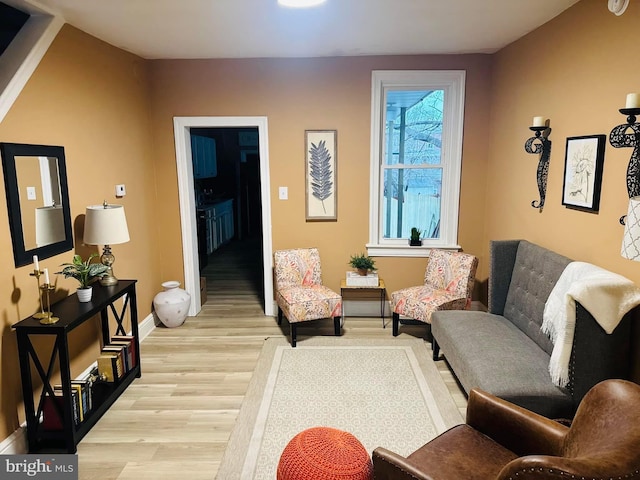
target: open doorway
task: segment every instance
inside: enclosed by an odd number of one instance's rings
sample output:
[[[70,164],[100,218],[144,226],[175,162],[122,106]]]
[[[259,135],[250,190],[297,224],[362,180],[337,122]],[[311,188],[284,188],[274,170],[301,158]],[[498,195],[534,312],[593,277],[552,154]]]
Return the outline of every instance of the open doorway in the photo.
[[[250,149],[245,149],[244,155],[257,155],[260,183],[260,200],[261,208],[259,213],[262,227],[262,240],[264,311],[267,316],[274,316],[272,268],[271,254],[272,246],[270,193],[267,121],[266,117],[174,117],[174,130],[179,191],[185,285],[185,289],[191,293],[193,299],[188,315],[195,315],[200,311],[201,301],[199,288],[200,272],[198,249],[198,235],[197,202],[192,160],[191,131],[204,132],[209,129],[239,129],[250,132],[257,131],[258,138],[257,144]],[[244,217],[240,222],[236,222],[240,229],[240,235],[247,234],[255,227],[255,222],[246,224]],[[238,194],[244,194],[240,184]],[[241,215],[241,210],[236,216]]]

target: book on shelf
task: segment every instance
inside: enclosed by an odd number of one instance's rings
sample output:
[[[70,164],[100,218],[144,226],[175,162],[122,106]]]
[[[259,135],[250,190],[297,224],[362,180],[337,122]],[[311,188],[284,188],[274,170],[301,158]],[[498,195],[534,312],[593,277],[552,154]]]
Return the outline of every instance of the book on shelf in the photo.
[[[91,385],[89,381],[85,380],[71,380],[71,387],[76,389],[79,392],[81,412],[81,421],[83,421],[86,416],[91,409]]]
[[[127,336],[121,335],[119,336],[113,336],[110,343],[112,345],[121,345],[125,346],[125,350],[127,355],[128,361],[129,369],[134,368],[136,365],[135,340],[133,336]]]
[[[43,399],[42,410],[42,428],[49,431],[63,430],[62,413],[64,410],[64,398],[61,391],[54,391],[54,396],[45,395]],[[55,401],[59,407],[60,413],[54,404]]]
[[[126,370],[124,347],[120,346],[105,345],[102,349],[102,355],[114,355],[117,360],[117,366],[118,378],[123,377],[127,370]]]
[[[71,390],[72,410],[73,420],[76,425],[80,423],[83,416],[81,413],[81,402],[79,392],[71,386]],[[63,396],[63,392],[62,385],[58,384],[54,386],[54,392],[56,395]]]
[[[110,354],[104,354],[100,355],[97,359],[97,362],[99,374],[102,379],[107,382],[114,382],[120,379],[118,375],[117,360],[117,356]]]
[[[366,275],[360,275],[359,273],[351,271],[347,271],[346,274],[346,286],[369,287],[379,287],[379,278],[377,272],[370,272]]]
[[[61,410],[64,411],[64,393],[61,384],[53,385],[54,397],[48,395],[44,397],[43,404],[43,425],[46,430],[55,430],[62,429],[62,417],[58,413],[53,404],[53,398],[57,402]],[[71,387],[71,392],[72,414],[75,426],[81,422],[80,401],[78,391]]]
[[[114,335],[111,339],[111,344],[119,344],[124,342],[129,344],[129,352],[131,360],[130,364],[132,368],[136,366],[136,357],[137,357],[135,336],[131,335]]]

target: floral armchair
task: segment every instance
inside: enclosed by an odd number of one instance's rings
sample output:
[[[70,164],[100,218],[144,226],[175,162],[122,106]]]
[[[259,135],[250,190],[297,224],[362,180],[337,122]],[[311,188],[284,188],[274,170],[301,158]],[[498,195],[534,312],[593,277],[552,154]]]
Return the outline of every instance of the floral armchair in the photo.
[[[296,346],[297,323],[328,318],[334,318],[335,335],[340,335],[342,304],[342,297],[327,287],[322,286],[320,257],[317,248],[309,248],[307,249],[282,250],[274,252],[274,262],[276,289],[276,302],[278,306],[278,324],[280,326],[283,314],[288,320],[290,325],[292,347]]]
[[[459,310],[468,309],[471,303],[471,297],[478,263],[478,259],[473,255],[445,250],[431,249],[429,257],[429,261],[425,271],[424,285],[411,287],[392,292],[391,299],[393,326],[393,335],[397,337],[401,315],[426,324],[431,324],[431,314],[437,310]]]

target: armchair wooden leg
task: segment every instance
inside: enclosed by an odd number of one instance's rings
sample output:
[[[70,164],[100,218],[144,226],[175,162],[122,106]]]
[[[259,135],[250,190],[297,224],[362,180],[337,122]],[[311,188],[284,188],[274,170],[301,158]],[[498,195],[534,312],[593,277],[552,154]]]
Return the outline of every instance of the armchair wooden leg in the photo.
[[[399,332],[399,314],[395,312],[393,312],[392,317],[392,332],[393,336],[398,336]]]
[[[281,325],[282,321],[283,314],[282,310],[278,305],[277,323],[279,325]]]
[[[294,349],[296,347],[297,333],[297,324],[295,323],[290,323],[291,340],[292,346]]]
[[[335,334],[336,336],[340,336],[341,332],[340,325],[341,321],[341,317],[334,317],[334,328]]]

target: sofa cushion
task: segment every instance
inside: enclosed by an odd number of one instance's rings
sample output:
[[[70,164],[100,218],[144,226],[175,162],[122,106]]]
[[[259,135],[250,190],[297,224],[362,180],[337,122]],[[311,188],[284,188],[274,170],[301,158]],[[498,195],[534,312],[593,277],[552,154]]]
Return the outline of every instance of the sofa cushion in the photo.
[[[518,247],[510,285],[507,295],[504,310],[504,316],[514,324],[546,352],[550,355],[554,345],[540,329],[542,324],[545,304],[552,290],[565,268],[571,261],[570,259],[544,248],[523,240]]]
[[[573,411],[573,403],[569,392],[553,385],[548,372],[549,354],[532,341],[513,324],[501,316],[479,311],[437,311],[432,316],[432,332],[456,376],[467,393],[473,388],[478,387],[499,397],[544,415],[554,418],[569,417]]]

